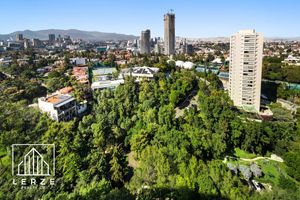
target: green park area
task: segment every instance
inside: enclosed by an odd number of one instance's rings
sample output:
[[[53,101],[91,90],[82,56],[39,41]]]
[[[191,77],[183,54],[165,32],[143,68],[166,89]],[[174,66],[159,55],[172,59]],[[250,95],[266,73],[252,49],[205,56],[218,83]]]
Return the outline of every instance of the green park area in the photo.
[[[282,162],[275,160],[274,160],[270,157],[262,157],[262,156],[247,152],[238,148],[235,148],[235,152],[233,157],[227,157],[226,162],[228,166],[228,162],[229,163],[237,167],[238,169],[238,166],[243,165],[249,167],[254,163],[258,165],[262,172],[262,176],[258,177],[254,177],[252,178],[256,180],[264,185],[270,185],[272,189],[272,187],[281,187],[286,184],[291,185],[295,187],[299,186],[299,182],[292,177],[287,173],[287,168],[288,168],[285,163],[286,162]]]

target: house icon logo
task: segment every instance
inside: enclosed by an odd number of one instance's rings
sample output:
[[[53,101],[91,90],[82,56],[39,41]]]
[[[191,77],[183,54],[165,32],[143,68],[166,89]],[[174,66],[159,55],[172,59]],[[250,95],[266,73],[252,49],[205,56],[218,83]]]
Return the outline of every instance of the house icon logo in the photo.
[[[18,176],[50,176],[49,171],[49,165],[46,161],[45,163],[43,156],[34,148],[32,148],[24,157],[22,161],[18,164]]]
[[[12,147],[12,175],[23,176],[54,176],[55,172],[55,148],[54,144],[13,144]]]

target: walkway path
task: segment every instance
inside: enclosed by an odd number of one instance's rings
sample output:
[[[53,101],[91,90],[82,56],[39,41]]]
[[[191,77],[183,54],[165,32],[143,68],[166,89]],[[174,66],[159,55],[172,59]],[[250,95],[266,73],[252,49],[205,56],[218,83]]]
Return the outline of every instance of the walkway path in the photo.
[[[196,89],[193,89],[183,102],[178,106],[175,109],[176,115],[175,113],[175,118],[177,118],[183,116],[184,112],[185,109],[191,107],[193,105],[198,105],[197,98],[197,96],[198,88],[194,88]],[[202,81],[206,83],[206,85],[208,85],[211,83],[205,79],[200,77],[201,78],[197,78],[197,79]]]
[[[227,162],[227,158],[229,157],[230,158],[239,159],[243,161],[251,162],[259,160],[264,159],[272,160],[278,162],[284,162],[284,160],[280,157],[274,154],[272,154],[271,157],[264,157],[260,156],[255,158],[250,159],[246,158],[233,157],[231,156],[225,156],[225,157],[223,161],[225,163]]]
[[[184,112],[185,109],[191,107],[193,105],[197,105],[196,96],[197,98],[197,91],[199,90],[195,89],[194,89],[179,106],[175,108],[175,113],[176,111],[175,117],[177,118],[183,116]]]

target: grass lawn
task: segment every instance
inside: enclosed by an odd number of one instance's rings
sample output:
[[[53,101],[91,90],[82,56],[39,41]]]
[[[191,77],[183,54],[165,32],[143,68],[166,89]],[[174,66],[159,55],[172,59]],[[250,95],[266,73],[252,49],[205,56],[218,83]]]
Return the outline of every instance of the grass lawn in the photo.
[[[234,154],[236,157],[243,158],[251,159],[256,157],[258,156],[252,153],[249,153],[245,151],[238,148],[235,148],[235,154]]]
[[[3,165],[7,167],[7,166],[11,165],[11,161],[8,155],[7,155],[3,157],[2,156],[0,163],[2,162]],[[1,165],[0,167],[1,169]]]
[[[284,162],[282,163],[276,161],[265,159],[262,159],[254,161],[254,163],[258,164],[263,172],[264,176],[259,178],[253,178],[262,183],[268,183],[272,185],[273,186],[278,186],[281,175],[284,175],[284,177],[288,177],[296,183],[298,183],[296,181],[287,175],[286,170],[286,166]],[[240,158],[244,158],[251,159],[257,157],[258,157],[258,155],[252,154],[237,148],[235,150],[235,156]],[[234,164],[235,166],[242,165],[250,166],[252,162],[240,160],[241,159],[228,158],[228,162]]]
[[[6,150],[5,149],[0,147],[0,157],[2,157],[2,156],[7,154]]]
[[[1,158],[0,163],[1,164],[1,161],[4,166],[9,166],[11,163],[9,156],[7,154],[6,150],[4,148],[0,148],[0,160]],[[0,166],[1,168],[1,165]]]
[[[282,163],[279,163],[275,161],[265,160],[261,160],[257,161],[258,164],[261,168],[264,174],[265,175],[257,180],[260,180],[262,182],[272,183],[274,185],[278,185],[280,176],[283,173],[285,173],[284,168]]]

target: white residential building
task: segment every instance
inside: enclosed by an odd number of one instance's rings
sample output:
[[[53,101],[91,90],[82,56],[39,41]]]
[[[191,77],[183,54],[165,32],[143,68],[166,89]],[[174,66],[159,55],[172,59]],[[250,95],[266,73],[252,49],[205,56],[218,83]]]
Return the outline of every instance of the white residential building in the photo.
[[[300,65],[299,58],[295,57],[291,55],[290,55],[285,59],[283,59],[285,60],[281,62],[288,64],[289,65],[295,65],[299,66]]]
[[[67,121],[72,119],[76,114],[76,103],[75,98],[68,94],[63,95],[61,94],[55,94],[47,97],[43,97],[38,99],[38,103],[39,109],[43,112],[47,113],[49,117],[56,121]]]
[[[261,81],[262,71],[263,40],[263,35],[254,31],[256,30],[243,30],[231,36],[230,41],[230,55],[229,78],[229,93],[230,97],[233,101],[235,106],[244,108],[246,110],[252,112],[258,112],[260,109]]]
[[[138,78],[135,80],[139,81],[145,79],[153,79],[156,73],[157,74],[159,72],[159,68],[154,67],[150,67],[144,66],[143,67],[139,67],[129,68],[123,69],[122,72],[121,72],[124,77],[128,76],[132,76]]]
[[[74,97],[72,97],[70,93],[61,93],[61,91],[57,91],[57,92],[50,95],[50,96],[38,98],[38,106],[41,112],[47,113],[48,116],[52,119],[56,121],[67,121],[72,119],[76,116],[82,113],[87,109],[87,105],[86,102],[78,103],[76,101]],[[65,90],[70,88],[65,88],[61,90]]]
[[[75,57],[77,58],[70,58],[70,60],[71,64],[78,65],[86,65],[86,58],[81,58]]]

